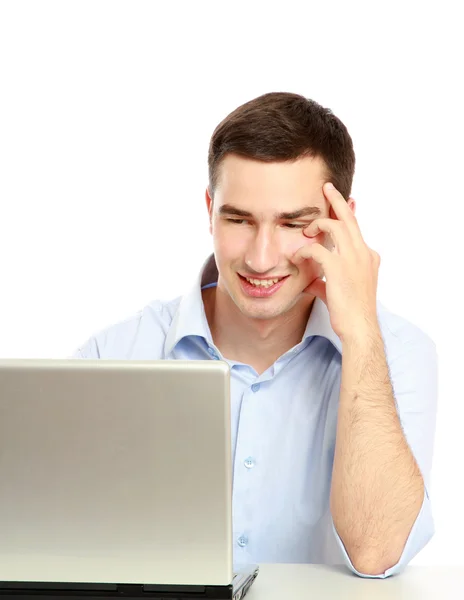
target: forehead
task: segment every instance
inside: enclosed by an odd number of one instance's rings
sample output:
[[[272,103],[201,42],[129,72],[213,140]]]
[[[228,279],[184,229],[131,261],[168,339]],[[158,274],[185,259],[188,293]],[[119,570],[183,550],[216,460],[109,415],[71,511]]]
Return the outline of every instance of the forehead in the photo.
[[[227,155],[221,164],[216,192],[217,206],[226,203],[232,203],[236,206],[252,212],[283,211],[297,210],[309,204],[318,207],[324,212],[327,203],[322,190],[322,186],[328,179],[324,161],[319,158],[304,157],[295,161],[275,162],[264,162],[233,155]]]
[[[310,157],[301,158],[294,161],[274,162],[265,162],[230,154],[225,157],[220,165],[218,186],[224,191],[232,187],[254,190],[264,188],[272,188],[276,186],[313,188],[322,185],[327,177],[325,162],[319,157],[314,158]]]

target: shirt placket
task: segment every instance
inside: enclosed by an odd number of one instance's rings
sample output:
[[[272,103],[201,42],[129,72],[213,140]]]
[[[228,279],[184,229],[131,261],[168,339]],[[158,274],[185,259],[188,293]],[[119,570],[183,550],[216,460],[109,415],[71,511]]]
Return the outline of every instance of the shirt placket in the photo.
[[[235,452],[233,498],[233,529],[234,559],[238,564],[253,561],[254,533],[253,525],[256,521],[256,500],[257,496],[256,483],[256,470],[260,468],[262,458],[259,454],[259,445],[255,442],[260,434],[259,429],[260,425],[256,407],[256,396],[262,390],[263,382],[256,380],[247,386],[242,395],[241,405]]]

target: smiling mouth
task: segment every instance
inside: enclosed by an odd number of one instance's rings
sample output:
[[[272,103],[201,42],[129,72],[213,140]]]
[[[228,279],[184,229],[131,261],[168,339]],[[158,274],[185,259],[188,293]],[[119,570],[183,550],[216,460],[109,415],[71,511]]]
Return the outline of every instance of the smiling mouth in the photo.
[[[258,279],[250,278],[239,275],[241,278],[257,288],[267,288],[271,287],[277,283],[288,277],[289,276],[280,277],[276,278],[262,279]]]

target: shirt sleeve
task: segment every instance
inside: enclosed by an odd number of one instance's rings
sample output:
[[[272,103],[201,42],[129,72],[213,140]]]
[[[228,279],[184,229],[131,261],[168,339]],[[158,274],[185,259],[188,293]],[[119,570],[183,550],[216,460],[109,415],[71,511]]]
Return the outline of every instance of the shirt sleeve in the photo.
[[[417,329],[412,339],[400,344],[400,351],[395,352],[395,357],[389,357],[387,349],[387,360],[398,413],[403,431],[423,477],[425,490],[422,506],[411,530],[398,563],[381,574],[373,575],[361,573],[355,569],[337,532],[331,515],[330,524],[344,563],[354,574],[367,578],[385,578],[401,572],[416,555],[422,550],[432,537],[435,531],[429,492],[435,430],[438,389],[438,362],[435,344],[428,336]]]
[[[92,336],[86,343],[75,350],[72,355],[67,358],[71,359],[100,359],[100,353],[98,345],[96,339]]]

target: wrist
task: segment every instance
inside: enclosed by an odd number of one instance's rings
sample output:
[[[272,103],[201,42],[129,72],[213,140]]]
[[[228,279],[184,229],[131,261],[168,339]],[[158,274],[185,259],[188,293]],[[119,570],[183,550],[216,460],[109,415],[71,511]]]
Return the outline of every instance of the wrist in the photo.
[[[380,326],[377,321],[373,322],[366,322],[343,333],[339,337],[342,343],[342,346],[355,346],[363,348],[372,344],[373,343],[383,342]]]

